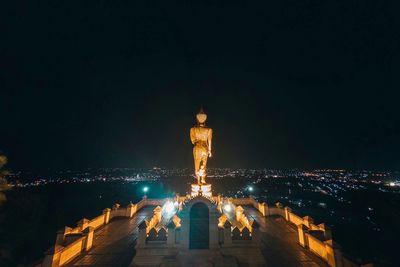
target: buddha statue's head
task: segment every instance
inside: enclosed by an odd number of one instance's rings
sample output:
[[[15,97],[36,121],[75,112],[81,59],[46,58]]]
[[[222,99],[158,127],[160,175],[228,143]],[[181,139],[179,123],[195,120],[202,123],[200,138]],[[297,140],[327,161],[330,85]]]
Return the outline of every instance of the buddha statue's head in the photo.
[[[197,120],[200,125],[204,125],[207,118],[207,116],[204,112],[202,108],[201,109],[197,115],[196,113],[196,116]]]

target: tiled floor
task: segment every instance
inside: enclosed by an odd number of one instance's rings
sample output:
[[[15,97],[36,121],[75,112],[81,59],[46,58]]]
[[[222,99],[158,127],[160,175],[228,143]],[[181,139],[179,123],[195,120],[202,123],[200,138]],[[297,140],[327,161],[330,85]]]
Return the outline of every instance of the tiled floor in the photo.
[[[95,232],[93,247],[89,252],[83,254],[68,264],[67,267],[92,266],[98,266],[105,267],[116,266],[127,267],[135,254],[134,247],[137,235],[137,227],[146,217],[151,217],[154,207],[147,207],[143,209],[131,219],[122,218],[114,220],[109,224],[101,228]],[[267,266],[278,267],[295,267],[299,266],[316,267],[318,266],[327,267],[326,263],[316,256],[302,248],[297,242],[297,230],[286,222],[282,217],[264,217],[257,211],[253,207],[245,206],[245,213],[250,217],[256,220],[260,224],[263,235],[262,239],[264,244],[263,253]]]

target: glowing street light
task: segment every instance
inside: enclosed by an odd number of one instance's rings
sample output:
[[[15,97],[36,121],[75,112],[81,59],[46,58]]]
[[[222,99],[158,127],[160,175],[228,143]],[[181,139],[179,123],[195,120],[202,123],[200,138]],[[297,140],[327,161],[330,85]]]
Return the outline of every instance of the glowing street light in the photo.
[[[144,186],[146,187],[143,187],[144,196],[146,197],[147,192],[149,191],[149,187],[148,186]]]
[[[249,192],[253,192],[254,188],[251,186],[249,186],[248,189]]]

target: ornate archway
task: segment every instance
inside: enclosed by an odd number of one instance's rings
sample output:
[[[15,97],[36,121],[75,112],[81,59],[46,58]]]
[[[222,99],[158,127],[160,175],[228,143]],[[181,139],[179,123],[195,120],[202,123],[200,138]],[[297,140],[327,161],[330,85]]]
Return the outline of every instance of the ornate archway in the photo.
[[[189,246],[190,249],[209,249],[209,210],[206,204],[202,203],[203,202],[198,202],[193,205],[190,210],[190,223]]]

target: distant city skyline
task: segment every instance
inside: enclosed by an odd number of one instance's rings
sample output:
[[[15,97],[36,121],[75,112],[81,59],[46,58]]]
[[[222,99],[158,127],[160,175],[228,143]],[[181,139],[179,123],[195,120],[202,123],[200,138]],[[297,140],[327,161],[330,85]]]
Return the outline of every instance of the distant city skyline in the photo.
[[[176,169],[155,168],[155,167],[150,169],[114,168],[108,168],[77,170],[50,171],[44,172],[17,171],[10,174],[9,179],[10,185],[19,187],[32,186],[40,186],[50,184],[77,183],[100,182],[133,182],[156,181],[168,177],[184,177],[184,180],[191,181],[195,179],[192,168]],[[313,180],[315,179],[327,184],[332,183],[339,183],[348,186],[352,183],[361,183],[379,185],[385,186],[391,188],[396,188],[400,187],[400,172],[360,170],[356,171],[348,170],[334,170],[330,169],[320,170],[307,170],[293,169],[289,170],[269,169],[243,169],[221,168],[210,168],[208,176],[211,180],[231,177],[232,178],[243,178],[247,177],[250,179],[258,178],[263,179],[285,178],[289,177]]]

